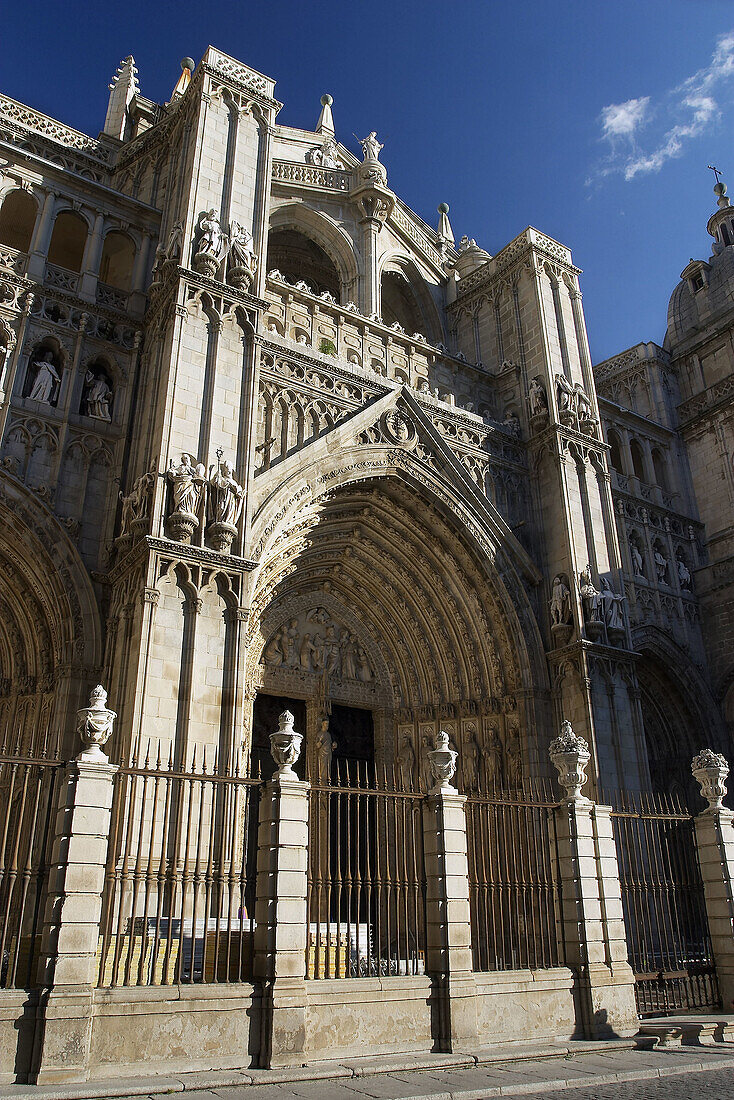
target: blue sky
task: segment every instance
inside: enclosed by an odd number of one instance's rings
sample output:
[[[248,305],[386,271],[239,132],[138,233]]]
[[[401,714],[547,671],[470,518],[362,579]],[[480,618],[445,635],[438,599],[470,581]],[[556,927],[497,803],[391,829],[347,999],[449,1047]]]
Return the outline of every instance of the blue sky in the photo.
[[[286,0],[270,5],[222,0],[165,2],[83,3],[78,0],[26,0],[4,12],[2,91],[81,129],[96,134],[104,120],[108,83],[121,57],[135,55],[142,92],[155,100],[167,100],[177,79],[182,55],[199,59],[209,42],[277,79],[276,94],[284,103],[279,122],[308,128],[315,124],[323,91],[333,94],[337,137],[357,152],[354,136],[377,129],[392,188],[430,224],[437,224],[436,204],[447,200],[456,240],[465,232],[493,253],[530,223],[569,245],[580,268],[592,353],[596,362],[640,340],[663,341],[668,297],[690,257],[709,256],[706,220],[715,207],[709,163],[721,167],[734,192],[734,4],[729,0],[527,0],[520,4],[492,0],[363,2]]]

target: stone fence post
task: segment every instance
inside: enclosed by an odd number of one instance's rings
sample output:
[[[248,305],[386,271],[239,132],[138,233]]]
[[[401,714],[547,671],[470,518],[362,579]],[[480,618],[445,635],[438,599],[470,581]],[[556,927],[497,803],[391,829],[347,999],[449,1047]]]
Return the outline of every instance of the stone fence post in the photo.
[[[449,736],[441,730],[436,739],[436,749],[428,753],[435,784],[428,794],[424,812],[424,850],[427,885],[426,906],[427,946],[426,970],[438,983],[437,993],[439,1010],[438,1031],[442,1051],[451,1052],[468,1042],[476,1042],[478,1034],[475,984],[473,975],[465,804],[467,799],[449,783],[455,773],[457,753],[449,748]]]
[[[699,862],[704,888],[705,903],[720,994],[724,1011],[731,1011],[734,1006],[734,813],[722,806],[727,790],[725,782],[730,767],[724,757],[707,749],[699,753],[692,761],[692,773],[699,783],[708,807],[694,819]]]
[[[566,797],[556,811],[556,823],[558,871],[562,885],[561,932],[565,946],[566,963],[574,971],[577,1027],[586,1039],[599,1039],[634,1033],[638,1026],[633,973],[628,963],[616,848],[612,828],[610,807],[597,805],[582,795],[581,789],[586,781],[585,769],[590,758],[587,742],[575,735],[569,722],[563,721],[561,735],[550,744],[550,755]]]
[[[40,1003],[33,1062],[33,1079],[40,1084],[85,1080],[89,1058],[93,994],[97,976],[97,951],[110,828],[114,776],[118,769],[101,750],[111,734],[116,714],[106,708],[106,693],[100,685],[91,694],[89,707],[78,711],[77,726],[85,748],[67,767],[56,814],[47,904],[44,919],[39,967],[39,985],[45,990]]]
[[[302,1064],[307,1048],[307,997],[305,983],[308,918],[306,905],[310,784],[299,780],[291,767],[300,755],[302,736],[293,730],[293,714],[286,710],[279,718],[279,730],[270,737],[272,754],[279,768],[264,790],[258,829],[255,974],[263,983],[260,1064],[262,1068]]]

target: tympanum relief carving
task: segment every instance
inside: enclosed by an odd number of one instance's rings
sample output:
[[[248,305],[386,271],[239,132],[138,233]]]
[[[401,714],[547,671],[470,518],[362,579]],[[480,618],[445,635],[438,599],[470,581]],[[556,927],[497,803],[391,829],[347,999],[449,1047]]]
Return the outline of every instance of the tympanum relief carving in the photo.
[[[327,609],[316,607],[290,619],[273,634],[264,649],[262,661],[266,666],[287,668],[320,675],[326,673],[331,681],[357,681],[365,684],[374,681],[374,673],[368,655],[355,634],[334,621]]]

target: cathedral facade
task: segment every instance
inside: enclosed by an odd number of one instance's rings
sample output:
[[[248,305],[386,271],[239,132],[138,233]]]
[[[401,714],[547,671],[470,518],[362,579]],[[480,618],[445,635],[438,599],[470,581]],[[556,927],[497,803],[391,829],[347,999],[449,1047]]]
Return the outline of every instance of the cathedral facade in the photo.
[[[339,141],[329,94],[312,130],[281,125],[274,81],[211,46],[198,64],[187,57],[168,103],[145,98],[131,56],[113,77],[103,131],[95,138],[0,95],[0,816],[0,1080],[62,1081],[151,1071],[283,1065],[358,1053],[469,1050],[496,1040],[598,1038],[635,1031],[638,1016],[730,1005],[734,992],[731,902],[734,831],[722,801],[734,723],[734,472],[732,468],[734,213],[718,182],[711,258],[689,263],[671,298],[664,346],[644,342],[596,366],[591,361],[577,268],[569,248],[530,226],[494,254],[453,232],[445,202],[430,227],[389,187],[389,151],[371,131],[354,151]]]
[[[1,485],[0,721],[4,735],[29,749],[49,729],[68,753],[73,745],[74,713],[100,678],[119,712],[114,757],[125,761],[138,743],[153,742],[181,763],[205,752],[227,766],[261,752],[285,699],[315,754],[325,707],[344,758],[410,761],[417,778],[440,725],[499,785],[546,773],[546,746],[563,717],[591,744],[593,787],[688,786],[690,755],[704,742],[726,748],[734,719],[729,635],[732,493],[729,432],[730,338],[726,314],[734,229],[724,196],[709,224],[715,255],[687,267],[672,299],[665,348],[645,343],[592,367],[577,270],[568,248],[530,227],[492,256],[466,236],[456,245],[445,203],[433,229],[388,187],[389,152],[369,133],[359,157],[338,141],[328,95],[314,131],[278,125],[273,81],[211,47],[198,66],[186,66],[168,104],[143,97],[132,58],[125,59],[113,81],[104,131],[90,138],[4,96],[0,104],[5,160],[0,188]]]

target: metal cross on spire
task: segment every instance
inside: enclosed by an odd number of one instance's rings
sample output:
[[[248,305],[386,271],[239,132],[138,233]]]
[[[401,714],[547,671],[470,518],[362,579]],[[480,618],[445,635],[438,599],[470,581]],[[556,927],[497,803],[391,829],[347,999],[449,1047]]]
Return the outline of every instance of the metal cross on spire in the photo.
[[[719,177],[721,174],[721,170],[711,165],[707,165],[708,169],[714,173],[717,185],[720,181]]]

